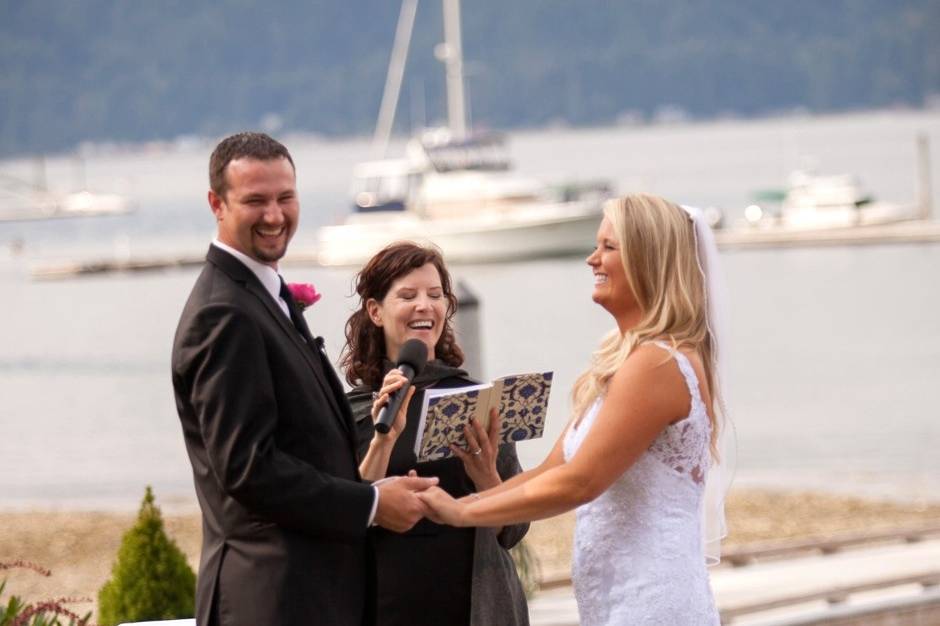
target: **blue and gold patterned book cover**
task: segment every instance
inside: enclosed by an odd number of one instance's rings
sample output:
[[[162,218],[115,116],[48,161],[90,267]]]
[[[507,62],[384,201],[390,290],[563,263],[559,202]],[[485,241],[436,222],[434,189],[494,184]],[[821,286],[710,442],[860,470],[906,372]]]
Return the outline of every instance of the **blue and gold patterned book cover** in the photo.
[[[501,377],[488,384],[446,389],[430,389],[426,391],[416,440],[415,453],[420,462],[451,457],[450,443],[465,448],[464,428],[473,417],[485,428],[489,425],[490,408],[496,407],[502,420],[500,439],[504,444],[542,437],[553,375],[553,371]]]

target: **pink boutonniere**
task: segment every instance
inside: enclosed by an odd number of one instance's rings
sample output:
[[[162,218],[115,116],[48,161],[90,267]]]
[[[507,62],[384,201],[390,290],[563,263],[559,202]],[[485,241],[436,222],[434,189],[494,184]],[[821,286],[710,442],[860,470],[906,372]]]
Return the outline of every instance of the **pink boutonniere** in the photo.
[[[321,299],[322,295],[316,290],[313,284],[307,283],[288,283],[287,287],[296,302],[302,311],[311,306]]]

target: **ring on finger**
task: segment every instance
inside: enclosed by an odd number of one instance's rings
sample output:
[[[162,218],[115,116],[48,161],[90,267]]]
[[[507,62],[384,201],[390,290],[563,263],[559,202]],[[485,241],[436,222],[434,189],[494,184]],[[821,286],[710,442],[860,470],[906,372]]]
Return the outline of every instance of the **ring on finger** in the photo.
[[[479,456],[482,452],[482,448],[477,448],[477,449],[471,452],[471,454],[475,456]]]

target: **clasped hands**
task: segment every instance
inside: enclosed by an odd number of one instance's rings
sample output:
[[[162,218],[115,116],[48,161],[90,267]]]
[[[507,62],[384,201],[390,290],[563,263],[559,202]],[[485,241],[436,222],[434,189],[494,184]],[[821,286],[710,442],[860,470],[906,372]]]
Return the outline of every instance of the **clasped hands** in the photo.
[[[417,522],[426,517],[437,523],[458,526],[462,525],[462,513],[463,503],[452,498],[448,493],[436,486],[438,482],[437,477],[419,477],[412,469],[406,477],[390,477],[374,483],[379,491],[379,502],[375,517],[375,524],[396,532],[405,532],[414,526]]]

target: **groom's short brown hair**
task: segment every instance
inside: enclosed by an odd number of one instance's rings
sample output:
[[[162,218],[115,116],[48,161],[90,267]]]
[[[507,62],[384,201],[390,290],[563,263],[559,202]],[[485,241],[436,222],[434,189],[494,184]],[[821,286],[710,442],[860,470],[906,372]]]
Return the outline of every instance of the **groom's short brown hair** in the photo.
[[[285,158],[296,171],[291,155],[285,146],[264,133],[252,132],[241,132],[225,138],[215,148],[210,158],[209,165],[209,180],[212,191],[220,197],[224,197],[228,186],[225,174],[226,167],[231,161],[241,158],[252,158],[261,161]]]

